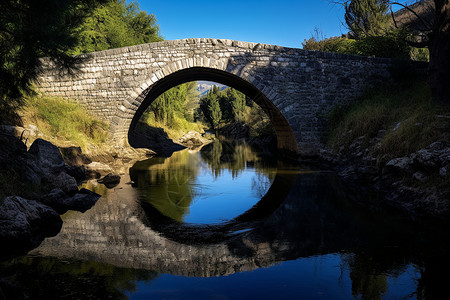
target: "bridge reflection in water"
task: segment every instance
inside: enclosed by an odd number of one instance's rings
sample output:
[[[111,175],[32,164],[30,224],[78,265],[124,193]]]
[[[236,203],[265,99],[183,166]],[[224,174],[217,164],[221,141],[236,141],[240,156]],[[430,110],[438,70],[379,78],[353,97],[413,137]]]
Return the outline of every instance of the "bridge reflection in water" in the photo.
[[[271,187],[258,203],[243,213],[223,223],[211,224],[190,224],[169,216],[147,201],[142,201],[141,189],[132,188],[126,179],[115,190],[107,190],[94,208],[84,213],[70,212],[64,216],[64,225],[59,235],[45,240],[40,247],[30,253],[35,256],[54,257],[59,259],[95,261],[123,268],[153,271],[147,274],[159,273],[195,277],[215,277],[267,267],[285,261],[336,253],[343,269],[349,269],[353,296],[363,295],[363,298],[378,298],[386,295],[387,291],[396,289],[390,279],[409,272],[409,282],[413,282],[412,290],[405,290],[414,295],[433,295],[443,289],[445,277],[439,277],[437,268],[449,263],[438,237],[431,236],[429,231],[423,230],[405,220],[387,212],[362,208],[354,201],[349,199],[333,174],[320,172],[302,171],[298,168],[279,165]],[[146,172],[130,169],[131,176],[137,181]],[[159,162],[164,165],[164,158]]]

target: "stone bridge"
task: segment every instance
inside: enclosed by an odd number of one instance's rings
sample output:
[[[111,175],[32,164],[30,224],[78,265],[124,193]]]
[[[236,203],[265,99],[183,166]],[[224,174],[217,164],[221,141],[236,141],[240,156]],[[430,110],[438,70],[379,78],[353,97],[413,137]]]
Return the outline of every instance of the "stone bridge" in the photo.
[[[43,59],[43,72],[39,79],[40,91],[49,95],[75,99],[83,104],[86,109],[109,122],[112,139],[119,143],[126,143],[129,132],[133,129],[143,112],[160,94],[181,83],[197,80],[206,80],[218,82],[236,88],[250,97],[267,113],[273,124],[277,135],[278,147],[285,150],[304,153],[320,149],[321,145],[320,139],[326,113],[335,105],[342,104],[355,99],[367,85],[375,84],[381,80],[388,79],[391,60],[312,51],[262,44],[216,39],[205,39],[201,38],[159,42],[103,51],[80,55],[81,61],[75,73],[59,69],[49,60]]]

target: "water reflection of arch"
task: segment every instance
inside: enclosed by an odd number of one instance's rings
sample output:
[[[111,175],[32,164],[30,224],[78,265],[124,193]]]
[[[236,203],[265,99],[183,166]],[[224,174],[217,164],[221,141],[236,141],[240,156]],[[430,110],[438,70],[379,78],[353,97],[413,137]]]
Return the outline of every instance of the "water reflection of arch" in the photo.
[[[153,216],[136,201],[136,195],[123,196],[119,193],[126,193],[126,184],[122,184],[123,189],[116,190],[112,198],[105,197],[91,210],[83,214],[74,212],[64,217],[63,229],[58,236],[46,240],[32,254],[84,260],[88,259],[123,267],[151,270],[160,273],[198,277],[220,276],[272,265],[278,262],[321,254],[332,253],[349,249],[368,249],[375,252],[382,248],[385,252],[393,251],[401,253],[402,257],[407,257],[418,248],[411,236],[417,234],[387,221],[386,216],[374,217],[374,213],[363,213],[353,203],[341,197],[337,197],[332,178],[325,174],[317,173],[297,174],[288,194],[275,209],[267,209],[268,215],[257,213],[262,219],[254,218],[251,213],[237,223],[255,226],[248,232],[220,233],[214,234],[214,229],[204,230],[197,241],[189,236],[195,228],[187,227],[172,236],[165,230],[155,229],[155,220],[148,220]],[[405,262],[401,259],[395,259],[386,266]],[[396,248],[386,248],[385,244],[392,244]]]
[[[166,216],[150,204],[143,202],[141,204],[146,217],[145,224],[162,235],[174,241],[186,244],[212,244],[225,241],[235,236],[237,232],[252,230],[265,219],[271,215],[283,202],[287,196],[297,176],[297,172],[286,170],[278,170],[273,182],[266,194],[251,208],[233,219],[223,223],[204,225],[190,224],[176,221]]]

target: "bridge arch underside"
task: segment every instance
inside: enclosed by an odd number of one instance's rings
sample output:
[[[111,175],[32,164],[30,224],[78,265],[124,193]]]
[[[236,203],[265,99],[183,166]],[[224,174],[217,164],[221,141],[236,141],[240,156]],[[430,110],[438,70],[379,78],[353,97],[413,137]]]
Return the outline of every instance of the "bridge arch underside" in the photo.
[[[145,90],[140,96],[142,101],[140,105],[137,109],[131,121],[128,131],[128,139],[130,142],[130,137],[138,122],[144,112],[156,98],[168,90],[180,84],[192,81],[197,81],[202,80],[216,82],[235,88],[249,97],[258,105],[260,106],[270,119],[276,134],[277,140],[277,146],[279,150],[292,153],[298,153],[298,145],[297,140],[293,131],[286,119],[274,104],[259,90],[253,85],[247,81],[233,74],[216,69],[200,67],[193,67],[175,72],[161,79]]]

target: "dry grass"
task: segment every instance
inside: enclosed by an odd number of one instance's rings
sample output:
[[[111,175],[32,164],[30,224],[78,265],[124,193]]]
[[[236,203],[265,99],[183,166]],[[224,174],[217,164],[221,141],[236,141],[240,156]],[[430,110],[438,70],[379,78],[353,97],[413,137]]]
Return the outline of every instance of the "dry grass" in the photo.
[[[61,98],[41,96],[34,96],[26,99],[26,104],[23,110],[23,120],[25,124],[35,124],[45,135],[61,141],[70,141],[74,144],[84,148],[89,144],[94,145],[101,145],[106,141],[108,130],[108,125],[103,121],[97,119],[86,112],[79,104],[74,101],[69,100],[65,100]]]
[[[433,142],[440,140],[450,141],[449,135],[450,129],[450,108],[438,105],[432,101],[430,89],[427,83],[421,80],[413,82],[391,84],[367,90],[363,95],[360,101],[350,106],[336,108],[330,115],[330,130],[327,144],[337,149],[342,146],[348,146],[356,139],[363,136],[365,142],[385,131],[382,135],[380,155],[389,154],[397,157],[407,155],[428,146]]]

